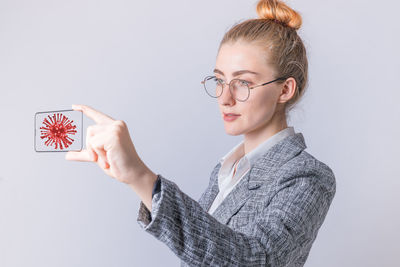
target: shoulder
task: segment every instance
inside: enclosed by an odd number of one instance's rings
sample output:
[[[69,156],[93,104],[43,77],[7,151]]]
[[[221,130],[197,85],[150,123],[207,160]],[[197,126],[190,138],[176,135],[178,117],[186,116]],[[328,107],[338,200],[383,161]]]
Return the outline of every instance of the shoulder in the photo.
[[[336,191],[336,180],[335,175],[332,169],[325,163],[319,160],[303,149],[300,153],[278,168],[276,181],[280,186],[285,185],[292,184],[297,182],[308,183],[306,184],[322,187],[334,195]]]

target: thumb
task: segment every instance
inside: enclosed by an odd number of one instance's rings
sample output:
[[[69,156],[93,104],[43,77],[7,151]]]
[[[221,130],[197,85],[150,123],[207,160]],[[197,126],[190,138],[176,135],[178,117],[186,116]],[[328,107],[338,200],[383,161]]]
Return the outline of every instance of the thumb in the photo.
[[[68,151],[65,156],[66,161],[67,160],[74,161],[97,161],[97,155],[93,150],[89,150],[85,149],[81,151]]]

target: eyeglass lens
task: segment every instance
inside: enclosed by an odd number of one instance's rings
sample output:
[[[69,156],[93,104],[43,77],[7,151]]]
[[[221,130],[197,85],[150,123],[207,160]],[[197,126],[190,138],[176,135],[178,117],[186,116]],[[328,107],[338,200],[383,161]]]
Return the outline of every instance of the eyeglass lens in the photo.
[[[223,91],[224,82],[221,80],[215,77],[211,76],[212,77],[207,77],[204,81],[204,86],[206,90],[206,92],[212,97],[216,97],[214,98],[220,97]],[[247,99],[249,94],[249,89],[247,85],[247,84],[240,80],[236,79],[235,79],[231,81],[230,85],[230,89],[232,96],[236,99],[240,101],[243,101]]]

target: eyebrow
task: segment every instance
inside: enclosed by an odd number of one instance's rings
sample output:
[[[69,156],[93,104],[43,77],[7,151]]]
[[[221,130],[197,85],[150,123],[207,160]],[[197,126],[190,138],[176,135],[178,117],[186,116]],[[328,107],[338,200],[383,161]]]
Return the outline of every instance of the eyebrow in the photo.
[[[233,72],[233,75],[234,77],[245,73],[251,73],[249,74],[259,75],[259,73],[253,71],[247,70],[241,70]],[[214,73],[218,73],[224,76],[225,76],[223,72],[222,71],[218,69],[214,69]]]

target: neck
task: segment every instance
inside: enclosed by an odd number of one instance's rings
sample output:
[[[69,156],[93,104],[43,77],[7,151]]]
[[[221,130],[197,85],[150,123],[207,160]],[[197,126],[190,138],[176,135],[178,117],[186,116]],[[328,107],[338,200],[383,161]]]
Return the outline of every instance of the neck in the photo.
[[[276,112],[269,122],[263,125],[250,132],[246,133],[244,137],[244,150],[246,155],[260,144],[265,141],[272,136],[284,129],[288,127],[287,124],[285,115],[278,115]]]

